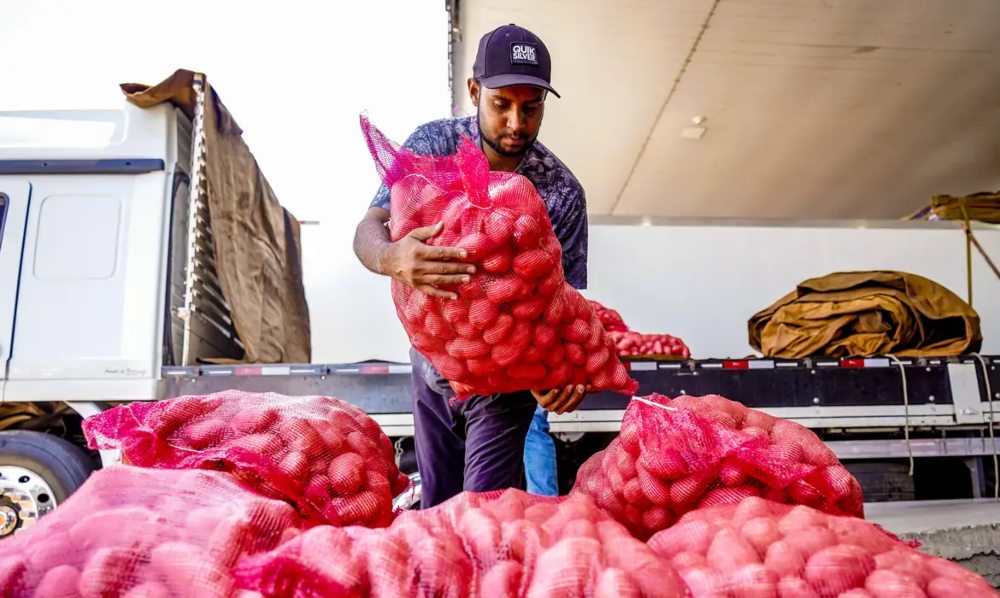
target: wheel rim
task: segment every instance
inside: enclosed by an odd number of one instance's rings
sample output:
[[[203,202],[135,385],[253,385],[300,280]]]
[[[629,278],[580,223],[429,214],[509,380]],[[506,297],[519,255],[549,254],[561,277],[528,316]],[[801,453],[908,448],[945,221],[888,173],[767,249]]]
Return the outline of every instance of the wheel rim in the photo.
[[[0,538],[14,534],[35,524],[39,518],[56,508],[57,501],[51,487],[39,473],[23,467],[7,465],[0,465]]]

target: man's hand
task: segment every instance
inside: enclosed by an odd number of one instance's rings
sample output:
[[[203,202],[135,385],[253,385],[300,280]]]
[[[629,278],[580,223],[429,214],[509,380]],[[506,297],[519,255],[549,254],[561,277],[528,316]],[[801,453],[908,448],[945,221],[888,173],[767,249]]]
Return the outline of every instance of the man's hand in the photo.
[[[467,258],[467,251],[453,247],[441,247],[429,246],[423,242],[439,234],[442,229],[442,222],[438,224],[415,229],[394,243],[386,244],[379,256],[380,271],[409,286],[414,289],[436,297],[451,299],[457,298],[457,294],[440,288],[441,286],[458,285],[468,282],[475,269],[472,265],[458,261]]]
[[[549,411],[557,414],[561,414],[574,411],[582,401],[587,393],[591,392],[591,386],[577,385],[569,385],[561,389],[553,389],[546,392],[537,391],[533,390],[531,391],[541,407]]]

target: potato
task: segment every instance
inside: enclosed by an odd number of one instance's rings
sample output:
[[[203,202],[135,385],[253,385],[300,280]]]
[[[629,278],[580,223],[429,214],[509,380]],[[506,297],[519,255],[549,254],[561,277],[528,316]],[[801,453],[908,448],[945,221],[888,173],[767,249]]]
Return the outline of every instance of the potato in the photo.
[[[521,564],[511,561],[502,561],[491,567],[482,578],[477,593],[483,598],[506,598],[521,595],[524,575],[524,568]]]
[[[608,568],[602,571],[599,576],[593,594],[594,598],[641,598],[642,595],[638,587],[634,584],[626,573],[620,569]]]
[[[784,536],[783,541],[788,544],[797,548],[807,555],[811,555],[825,548],[838,544],[835,534],[824,526],[818,525],[794,531]]]
[[[527,598],[575,598],[585,594],[594,567],[598,566],[601,552],[601,545],[594,539],[568,538],[558,542],[543,552],[538,559],[526,594]]]
[[[712,569],[702,568],[693,568],[680,571],[679,574],[690,591],[692,598],[728,598],[729,594],[726,587],[726,580],[723,574]]]
[[[162,577],[171,593],[180,596],[186,595],[192,587],[197,588],[200,596],[229,596],[233,590],[234,583],[226,568],[219,563],[207,557],[196,545],[179,542],[169,542],[157,546],[150,555],[151,565]]]
[[[740,529],[740,533],[747,542],[756,549],[759,555],[766,555],[768,548],[773,544],[781,539],[781,535],[778,529],[777,524],[772,518],[766,517],[759,517],[747,521]]]
[[[483,509],[471,509],[462,514],[458,522],[456,529],[461,536],[467,548],[478,562],[482,563],[491,564],[497,560],[500,554],[501,528],[497,520]]]
[[[82,598],[102,598],[108,595],[118,595],[127,587],[140,561],[146,555],[123,547],[97,549],[92,553],[80,574],[77,583],[77,588]]]
[[[777,594],[778,577],[774,572],[759,564],[748,564],[730,573],[727,579],[727,583],[730,593],[735,598],[775,598]]]
[[[767,568],[775,572],[780,577],[787,577],[785,576],[797,577],[801,574],[805,567],[807,559],[807,555],[801,550],[779,539],[768,547],[765,556],[764,563]]]
[[[862,548],[851,545],[835,545],[823,549],[811,556],[806,564],[803,577],[807,581],[824,596],[835,596],[847,590],[863,586],[866,578],[875,568],[874,558]]]
[[[737,569],[745,565],[759,564],[761,560],[757,550],[742,537],[728,529],[724,528],[716,534],[707,552],[706,559],[713,568],[720,571],[728,571]]]
[[[279,418],[278,410],[272,407],[269,408],[261,406],[247,409],[236,414],[232,419],[232,426],[237,430],[246,434],[250,434],[267,431]]]
[[[171,598],[171,594],[165,585],[154,581],[149,581],[133,587],[125,593],[123,598]]]
[[[227,422],[217,419],[206,419],[189,424],[181,428],[178,435],[193,449],[200,450],[210,446],[217,445],[225,439],[227,435],[232,434],[232,429]]]
[[[653,551],[664,558],[670,559],[682,552],[690,552],[702,555],[706,554],[715,537],[716,527],[704,521],[690,521],[679,523],[655,535],[650,539],[648,544]]]
[[[778,594],[779,598],[820,598],[820,596],[806,581],[798,577],[793,576],[780,579],[778,585]]]
[[[874,570],[866,579],[864,585],[867,594],[874,598],[927,598],[923,590],[909,579],[900,574],[890,570]]]

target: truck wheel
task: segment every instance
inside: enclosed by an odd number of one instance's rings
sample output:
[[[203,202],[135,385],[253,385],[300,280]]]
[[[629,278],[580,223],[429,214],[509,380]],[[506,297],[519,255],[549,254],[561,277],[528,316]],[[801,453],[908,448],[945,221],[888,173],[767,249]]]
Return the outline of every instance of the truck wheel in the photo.
[[[52,511],[80,487],[95,468],[95,463],[84,451],[66,440],[40,432],[15,430],[0,432],[0,539],[35,523],[38,518]]]

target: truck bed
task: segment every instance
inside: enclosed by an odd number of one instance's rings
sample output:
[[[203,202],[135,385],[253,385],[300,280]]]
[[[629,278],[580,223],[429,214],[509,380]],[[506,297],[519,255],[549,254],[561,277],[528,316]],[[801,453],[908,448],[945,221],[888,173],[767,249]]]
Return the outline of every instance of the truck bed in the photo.
[[[947,359],[900,359],[898,363],[887,357],[856,360],[812,359],[788,360],[757,359],[737,360],[637,361],[629,363],[635,378],[640,382],[639,396],[655,392],[669,396],[718,394],[818,430],[878,430],[907,428],[979,432],[991,420],[992,398],[1000,398],[1000,356],[967,356]],[[316,394],[335,396],[356,404],[375,418],[390,436],[411,436],[413,423],[410,393],[410,364],[401,363],[369,362],[349,364],[258,365],[173,367],[164,368],[168,396],[208,393],[231,389],[299,395]],[[607,392],[590,395],[576,412],[549,418],[553,432],[616,432],[630,397]],[[963,440],[951,450],[985,451],[986,441],[971,444]],[[954,438],[934,443],[943,451]]]

